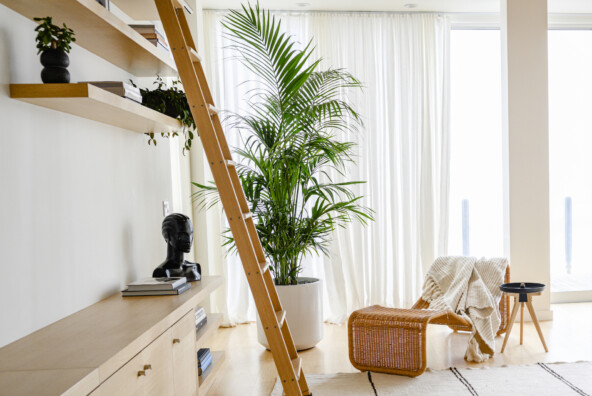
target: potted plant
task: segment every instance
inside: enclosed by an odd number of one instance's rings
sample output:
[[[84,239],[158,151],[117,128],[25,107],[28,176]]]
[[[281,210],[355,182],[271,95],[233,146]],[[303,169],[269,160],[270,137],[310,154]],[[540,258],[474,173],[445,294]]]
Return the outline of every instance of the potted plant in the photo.
[[[182,85],[179,79],[172,81],[171,86],[167,88],[167,85],[159,75],[154,83],[158,87],[152,90],[148,89],[139,89],[142,96],[142,105],[177,119],[181,122],[183,135],[185,139],[183,150],[184,153],[190,150],[196,129],[196,125],[187,100],[185,92],[181,89]],[[154,133],[147,133],[148,137],[148,144],[158,145]],[[179,136],[177,132],[171,133],[161,133],[162,137],[166,138]],[[133,86],[137,87],[133,81],[130,81]]]
[[[70,83],[70,75],[67,69],[69,65],[69,58],[67,54],[71,49],[71,43],[76,41],[73,30],[67,27],[65,23],[60,27],[52,23],[52,17],[39,18],[37,16],[34,20],[41,23],[34,30],[38,32],[36,37],[38,54],[41,54],[40,61],[44,67],[41,73],[41,78],[44,83]]]
[[[349,187],[362,181],[335,182],[333,174],[344,174],[347,165],[353,162],[352,153],[355,143],[339,140],[338,133],[356,131],[361,123],[359,115],[344,97],[349,88],[360,88],[360,82],[343,69],[318,70],[320,59],[313,59],[310,42],[302,51],[294,49],[294,41],[290,35],[280,33],[280,22],[267,11],[250,6],[242,8],[244,12],[231,11],[223,23],[241,62],[259,77],[262,84],[251,92],[249,114],[229,114],[229,121],[244,137],[245,145],[234,150],[238,163],[237,170],[255,221],[257,231],[274,276],[276,286],[298,349],[312,348],[322,337],[322,301],[320,280],[311,278],[299,278],[303,258],[309,254],[327,254],[331,235],[335,228],[355,220],[365,223],[372,218],[372,211],[359,203],[361,197],[355,195]],[[193,183],[198,189],[194,196],[202,206],[219,197],[215,187]],[[259,324],[258,339],[265,347],[269,346],[262,328]],[[235,246],[232,236],[227,233],[227,244],[232,250]]]

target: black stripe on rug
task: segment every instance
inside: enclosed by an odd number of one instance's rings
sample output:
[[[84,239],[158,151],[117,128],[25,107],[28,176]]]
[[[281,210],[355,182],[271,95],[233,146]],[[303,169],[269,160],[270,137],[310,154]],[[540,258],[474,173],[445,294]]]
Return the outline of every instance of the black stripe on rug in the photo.
[[[368,379],[371,385],[374,392],[375,396],[378,396],[377,391],[372,379],[371,373],[372,372],[368,371]]]
[[[468,389],[471,394],[471,395],[478,396],[478,394],[472,386],[464,376],[454,367],[450,367],[450,370],[463,385]]]
[[[590,396],[590,395],[586,393],[566,379],[559,374],[544,363],[538,363],[538,365],[544,369],[546,371],[564,383],[577,393],[582,396]]]

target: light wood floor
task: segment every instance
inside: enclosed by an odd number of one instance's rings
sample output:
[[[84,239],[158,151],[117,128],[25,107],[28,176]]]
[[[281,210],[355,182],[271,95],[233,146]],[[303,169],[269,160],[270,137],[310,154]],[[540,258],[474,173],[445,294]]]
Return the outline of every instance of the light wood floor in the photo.
[[[524,346],[519,346],[519,323],[514,326],[508,345],[503,355],[499,353],[503,339],[499,337],[496,341],[498,353],[484,365],[493,366],[527,364],[539,362],[571,362],[583,360],[592,360],[592,303],[552,305],[555,320],[540,323],[550,352],[545,353],[532,323],[525,323]],[[211,348],[226,350],[225,365],[212,389],[212,394],[221,396],[252,395],[269,395],[274,385],[277,375],[271,354],[257,343],[256,324],[244,324],[234,328],[220,329],[212,342]],[[347,340],[347,325],[340,326],[325,324],[324,339],[313,349],[301,352],[305,373],[323,373],[356,372],[349,362]],[[459,367],[477,367],[481,365],[467,363],[463,358],[468,338],[467,333],[454,333],[445,326],[428,326],[428,367],[434,369],[445,369],[452,366]]]

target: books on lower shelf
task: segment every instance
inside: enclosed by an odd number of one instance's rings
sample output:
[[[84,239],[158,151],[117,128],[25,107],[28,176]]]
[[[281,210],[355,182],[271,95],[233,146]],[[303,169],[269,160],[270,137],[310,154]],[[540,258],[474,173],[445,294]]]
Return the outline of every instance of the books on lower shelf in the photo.
[[[100,88],[108,91],[119,96],[127,98],[139,103],[142,103],[142,97],[139,88],[135,87],[131,84],[120,81],[84,81],[84,83],[90,84],[96,86]]]
[[[195,315],[196,331],[199,331],[207,322],[207,316],[205,311],[203,307],[199,306],[197,306],[195,311]]]
[[[154,34],[160,36],[162,39],[164,36],[158,28],[153,24],[130,24],[129,26],[133,29],[140,34],[144,35],[145,34]]]
[[[122,291],[123,296],[139,296],[162,295],[173,295],[180,294],[192,287],[185,277],[177,277],[175,278],[147,278],[128,284],[128,288]]]
[[[198,375],[202,375],[205,370],[210,366],[213,360],[213,357],[209,348],[202,348],[198,351],[197,355],[198,361]]]
[[[181,294],[190,288],[191,286],[188,282],[178,288],[170,290],[153,290],[135,291],[123,290],[121,294],[125,297],[136,296],[147,296],[170,295],[176,295]]]
[[[148,41],[158,48],[160,48],[168,52],[169,50],[168,46],[167,44],[162,42],[157,39],[148,39]]]
[[[132,27],[132,28],[155,46],[169,52],[168,44],[162,33],[157,29],[155,25],[151,24],[132,24],[128,26]]]
[[[128,290],[132,291],[153,290],[171,290],[179,287],[187,283],[186,277],[173,277],[165,278],[167,277],[155,278],[151,277],[149,278],[145,278],[128,284]]]

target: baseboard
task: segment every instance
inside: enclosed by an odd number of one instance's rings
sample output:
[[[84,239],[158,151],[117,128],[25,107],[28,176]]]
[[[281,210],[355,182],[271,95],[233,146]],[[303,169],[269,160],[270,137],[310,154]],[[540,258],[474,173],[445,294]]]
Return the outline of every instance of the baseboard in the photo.
[[[584,291],[564,292],[551,292],[551,304],[558,303],[569,303],[588,302],[592,301],[592,290],[588,290]]]

